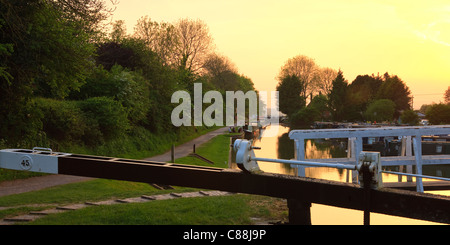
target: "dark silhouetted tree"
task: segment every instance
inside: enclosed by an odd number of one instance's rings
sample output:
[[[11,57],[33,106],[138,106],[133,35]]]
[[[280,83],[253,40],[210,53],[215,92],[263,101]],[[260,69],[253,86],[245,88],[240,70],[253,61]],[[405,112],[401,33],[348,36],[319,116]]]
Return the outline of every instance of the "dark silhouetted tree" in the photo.
[[[392,76],[385,72],[384,76],[384,80],[381,85],[374,99],[387,99],[392,100],[395,104],[395,108],[394,117],[397,118],[399,117],[402,110],[406,110],[411,108],[410,101],[411,103],[411,96],[410,98],[411,93],[408,87],[398,76],[394,75]]]
[[[278,101],[279,103],[279,110],[283,113],[288,114],[286,115],[291,115],[304,107],[305,107],[305,98],[301,96],[303,94],[303,89],[304,87],[302,81],[295,75],[288,75],[282,79],[280,83],[277,85],[276,89],[279,93]]]
[[[346,115],[345,107],[345,103],[348,87],[348,83],[345,79],[341,70],[339,70],[337,77],[333,80],[332,85],[332,89],[329,95],[329,105],[332,112],[333,119],[337,121],[341,121],[341,120],[345,119]]]

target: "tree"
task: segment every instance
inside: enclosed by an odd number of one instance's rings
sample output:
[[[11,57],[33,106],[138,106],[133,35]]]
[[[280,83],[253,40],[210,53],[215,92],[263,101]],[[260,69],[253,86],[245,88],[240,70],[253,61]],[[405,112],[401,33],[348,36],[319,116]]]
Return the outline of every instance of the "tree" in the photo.
[[[295,75],[288,75],[277,85],[276,89],[279,93],[278,101],[279,103],[279,110],[283,113],[287,114],[289,116],[296,112],[305,106],[306,102],[305,103],[305,98],[300,95],[303,94],[303,90],[304,86],[302,86],[302,83],[299,78]]]
[[[239,90],[242,90],[244,93],[248,91],[256,91],[253,81],[250,78],[243,75],[239,75]]]
[[[157,54],[161,62],[165,65],[171,65],[176,62],[175,51],[176,46],[177,42],[177,38],[175,28],[172,24],[164,22],[159,23],[151,20],[149,16],[145,16],[140,18],[135,26],[134,31],[134,37],[143,40],[150,49]]]
[[[412,110],[404,110],[400,117],[402,123],[408,124],[412,126],[417,125],[418,125],[420,121],[419,118],[418,114]]]
[[[450,124],[450,105],[441,103],[439,104],[434,104],[429,107],[426,112],[426,117],[429,121],[430,123],[435,125],[444,124]]]
[[[312,107],[316,109],[319,113],[320,117],[319,119],[324,120],[329,118],[330,111],[328,106],[329,102],[326,96],[322,94],[318,94],[320,95],[315,96],[312,100],[308,105],[308,107]]]
[[[345,112],[346,104],[345,106],[345,101],[347,93],[348,87],[348,83],[345,79],[341,70],[339,70],[337,75],[335,79],[333,80],[332,85],[332,90],[330,91],[329,98],[329,103],[332,114],[334,120],[339,121],[343,120],[346,117]]]
[[[233,63],[226,57],[221,55],[215,54],[210,54],[206,60],[203,66],[204,74],[217,89],[224,91],[233,91],[240,90],[240,80],[237,74],[237,69]]]
[[[347,100],[346,102],[349,110],[349,120],[362,120],[362,115],[367,108],[370,102],[374,100],[379,88],[383,82],[381,78],[377,76],[362,75],[358,75],[352,82],[348,87]]]
[[[337,77],[338,73],[339,72],[331,68],[325,67],[327,68],[319,68],[316,73],[315,83],[314,88],[315,86],[314,90],[320,93],[327,95],[329,95],[332,89],[334,79]]]
[[[118,0],[110,0],[111,7],[108,7],[104,0],[56,0],[52,1],[48,0],[43,0],[43,2],[46,2],[54,6],[59,12],[63,13],[63,17],[64,19],[76,24],[78,29],[88,35],[93,39],[99,41],[102,37],[102,31],[108,23],[104,23],[112,15],[115,10],[115,6],[118,4]]]
[[[0,78],[4,79],[6,82],[10,82],[10,79],[12,79],[12,77],[7,70],[8,70],[7,64],[6,63],[7,57],[8,57],[14,52],[13,49],[13,44],[9,43],[0,43],[0,58],[1,56],[0,63]],[[1,31],[2,27],[5,23],[5,22],[1,17],[0,20],[0,29]]]
[[[318,68],[313,59],[303,55],[298,55],[294,57],[289,59],[288,59],[284,65],[282,66],[278,76],[278,80],[281,81],[285,78],[289,76],[296,76],[302,82],[301,84],[302,88],[301,95],[304,99],[310,94],[314,93],[314,80],[316,72]]]
[[[126,38],[127,36],[127,32],[125,24],[126,23],[122,20],[118,20],[112,23],[112,30],[110,34],[110,38],[112,42],[120,43],[122,39]]]
[[[0,121],[5,122],[0,129],[0,135],[5,136],[12,141],[23,138],[23,136],[33,125],[38,126],[34,121],[38,120],[33,113],[28,113],[34,109],[24,107],[31,106],[30,99],[33,93],[58,98],[65,98],[71,90],[79,89],[89,74],[93,65],[92,59],[95,47],[88,33],[79,26],[84,26],[84,20],[73,16],[66,12],[61,11],[57,2],[40,0],[28,1],[10,1],[0,0],[0,19],[3,19],[5,24],[0,35],[3,44],[7,44],[8,58],[2,60],[1,68],[9,74],[3,73],[0,79]]]
[[[445,90],[444,99],[445,103],[450,103],[450,85],[446,91]]]
[[[381,100],[376,100],[369,104],[369,105],[365,113],[365,116],[368,120],[381,122],[384,121],[390,121],[393,119],[395,108],[395,103],[392,101],[388,99],[379,99]]]
[[[176,45],[174,51],[175,58],[174,62],[181,68],[193,72],[199,71],[202,67],[207,54],[211,51],[213,44],[213,40],[209,32],[209,28],[203,21],[199,20],[181,19],[174,24],[176,36]]]
[[[400,114],[400,111],[410,109],[411,107],[410,103],[411,99],[410,95],[411,93],[407,85],[396,75],[392,76],[385,72],[384,76],[384,80],[381,85],[374,99],[389,99],[395,103],[395,107],[394,118],[398,118]]]
[[[237,73],[237,69],[235,65],[231,61],[228,57],[214,53],[210,53],[205,60],[203,67],[205,75],[212,77],[216,77],[220,75],[222,72],[229,71],[236,73]]]
[[[131,69],[135,69],[139,65],[138,58],[138,54],[131,48],[126,46],[121,43],[115,42],[107,42],[98,45],[95,58],[98,65],[102,65],[106,70],[110,70],[114,65],[119,65]]]

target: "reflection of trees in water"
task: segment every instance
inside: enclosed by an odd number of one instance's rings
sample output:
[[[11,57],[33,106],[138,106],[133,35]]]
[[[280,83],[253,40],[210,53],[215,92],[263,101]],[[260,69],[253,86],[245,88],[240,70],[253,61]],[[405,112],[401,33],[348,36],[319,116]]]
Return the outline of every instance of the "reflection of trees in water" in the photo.
[[[305,159],[317,159],[338,158],[347,157],[347,152],[346,154],[347,146],[347,139],[333,139],[329,140],[319,139],[315,139],[311,140],[306,140],[305,145]],[[344,173],[344,169],[336,169],[340,177],[343,177]]]
[[[278,137],[277,151],[278,153],[278,159],[294,159],[295,155],[295,153],[294,140],[289,139],[288,133],[285,133]],[[282,168],[287,170],[293,170],[292,169],[289,164],[281,164]]]
[[[285,133],[278,137],[278,146],[277,144],[278,150],[278,158],[281,159],[293,159],[295,155],[295,149],[294,140],[292,140],[289,138],[288,133]]]
[[[305,159],[316,159],[333,158],[337,158],[346,157],[347,141],[344,139],[337,139],[329,140],[316,139],[312,140],[306,140],[305,145]]]

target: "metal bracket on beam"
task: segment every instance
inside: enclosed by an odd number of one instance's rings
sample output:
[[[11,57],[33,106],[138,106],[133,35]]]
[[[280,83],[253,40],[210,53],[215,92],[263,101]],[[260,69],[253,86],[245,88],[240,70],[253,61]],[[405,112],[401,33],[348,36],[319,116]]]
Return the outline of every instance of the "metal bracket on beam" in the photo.
[[[365,188],[365,185],[369,185],[369,187],[373,189],[377,189],[382,187],[381,163],[381,157],[379,152],[374,152],[362,151],[360,153],[357,168],[359,176],[359,181],[361,186]]]

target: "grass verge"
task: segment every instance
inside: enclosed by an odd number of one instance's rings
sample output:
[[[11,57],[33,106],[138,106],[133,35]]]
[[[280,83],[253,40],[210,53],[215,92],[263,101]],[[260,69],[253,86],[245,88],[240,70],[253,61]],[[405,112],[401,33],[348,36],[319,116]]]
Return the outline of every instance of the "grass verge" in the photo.
[[[274,214],[269,208],[270,206],[261,205],[260,202],[266,202],[270,199],[266,197],[239,194],[230,196],[185,198],[155,201],[144,203],[123,204],[102,206],[95,206],[59,214],[50,215],[32,222],[32,224],[39,225],[247,225],[254,224],[255,220],[275,220],[282,217],[278,214]]]

